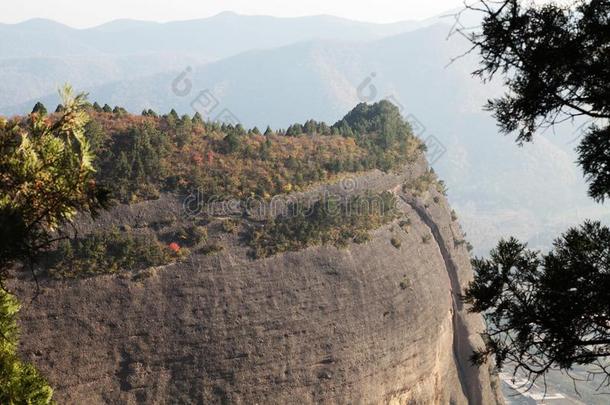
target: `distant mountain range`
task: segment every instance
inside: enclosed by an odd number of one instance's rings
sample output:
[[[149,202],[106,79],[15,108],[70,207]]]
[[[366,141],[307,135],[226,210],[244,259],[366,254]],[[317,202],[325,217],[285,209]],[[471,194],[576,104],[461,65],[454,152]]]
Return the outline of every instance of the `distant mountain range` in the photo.
[[[90,93],[90,100],[122,106],[136,113],[147,107],[162,113],[174,108],[180,113],[194,114],[193,106],[208,118],[238,120],[246,126],[283,127],[312,118],[333,123],[359,102],[387,98],[401,106],[421,137],[434,144],[433,165],[448,184],[449,196],[479,254],[486,252],[500,236],[512,234],[530,240],[535,247],[549,246],[550,237],[586,216],[610,218],[610,209],[591,203],[572,151],[576,135],[574,127],[560,128],[557,135],[545,134],[522,148],[497,134],[494,120],[481,108],[487,98],[502,92],[497,83],[484,85],[470,75],[477,63],[475,54],[450,62],[468,48],[468,42],[457,34],[449,36],[453,18],[391,24],[369,24],[325,16],[298,18],[255,17],[224,13],[207,19],[162,24],[123,20],[80,31],[44,19],[12,25],[0,25],[0,114],[26,113],[39,98],[51,109],[58,103],[55,89],[64,81]]]
[[[356,41],[369,40],[393,35],[425,26],[431,22],[408,21],[390,24],[378,24],[354,21],[330,16],[319,16],[288,18],[238,15],[232,12],[225,12],[209,18],[162,23],[128,20],[118,20],[88,29],[75,29],[50,20],[35,19],[16,24],[0,24],[0,55],[4,58],[19,58],[37,56],[50,57],[124,55],[147,53],[188,53],[211,59],[220,59],[253,49],[271,48],[314,39],[331,39]]]

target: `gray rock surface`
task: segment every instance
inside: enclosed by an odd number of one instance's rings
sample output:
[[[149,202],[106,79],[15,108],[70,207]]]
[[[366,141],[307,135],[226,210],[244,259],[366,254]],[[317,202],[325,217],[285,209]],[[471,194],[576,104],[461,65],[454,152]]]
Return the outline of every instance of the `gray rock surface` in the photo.
[[[194,254],[183,262],[139,272],[72,280],[40,280],[40,294],[31,302],[36,290],[34,282],[15,283],[15,289],[24,305],[21,315],[22,353],[49,377],[60,403],[73,404],[314,404],[502,404],[496,380],[487,368],[474,368],[467,362],[473,347],[480,343],[481,318],[467,313],[455,295],[473,277],[465,244],[455,243],[463,238],[459,225],[452,220],[447,200],[433,188],[419,197],[401,190],[402,183],[427,169],[421,160],[401,173],[387,174],[372,172],[354,178],[355,189],[395,190],[403,221],[408,216],[411,226],[401,228],[399,219],[372,232],[372,241],[340,248],[321,246],[252,261],[237,234],[216,235],[224,250],[213,256]],[[171,214],[183,222],[181,199],[165,195],[161,200],[115,209],[94,222],[82,220],[80,226],[84,231],[117,223],[135,225]],[[398,249],[389,241],[394,238],[400,241]]]

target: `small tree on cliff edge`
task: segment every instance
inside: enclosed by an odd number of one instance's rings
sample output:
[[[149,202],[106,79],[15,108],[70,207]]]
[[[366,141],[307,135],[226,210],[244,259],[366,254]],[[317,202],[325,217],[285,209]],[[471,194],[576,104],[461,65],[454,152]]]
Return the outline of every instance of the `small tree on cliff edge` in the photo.
[[[481,67],[474,74],[486,80],[498,75],[502,76],[508,91],[503,97],[488,102],[487,108],[494,113],[502,133],[516,134],[518,143],[531,141],[537,130],[577,117],[588,118],[590,125],[577,149],[578,161],[588,181],[590,197],[600,202],[610,196],[610,74],[610,0],[579,1],[564,7],[550,2],[542,6],[522,5],[518,0],[500,1],[482,0],[466,8],[483,12],[483,23],[480,32],[466,34],[481,57]],[[586,222],[581,227],[570,229],[555,241],[552,251],[544,255],[527,249],[525,245],[513,238],[501,241],[488,259],[474,258],[475,279],[466,290],[465,299],[471,306],[472,311],[483,313],[487,322],[486,345],[472,357],[476,363],[483,363],[489,354],[494,356],[499,367],[509,362],[534,380],[553,368],[568,370],[577,365],[589,365],[604,377],[605,384],[610,381],[610,231],[598,222]]]
[[[60,227],[73,219],[77,211],[95,213],[97,209],[105,207],[108,200],[106,192],[96,186],[93,177],[92,157],[84,129],[88,118],[84,111],[85,95],[72,96],[70,87],[66,87],[63,92],[63,110],[60,117],[54,120],[46,120],[38,113],[31,114],[27,120],[14,119],[10,121],[0,118],[0,404],[47,404],[52,402],[52,390],[34,367],[20,361],[17,354],[18,332],[16,325],[16,316],[19,306],[15,298],[7,292],[2,282],[10,270],[19,266],[32,269],[37,256],[61,236],[59,232]]]

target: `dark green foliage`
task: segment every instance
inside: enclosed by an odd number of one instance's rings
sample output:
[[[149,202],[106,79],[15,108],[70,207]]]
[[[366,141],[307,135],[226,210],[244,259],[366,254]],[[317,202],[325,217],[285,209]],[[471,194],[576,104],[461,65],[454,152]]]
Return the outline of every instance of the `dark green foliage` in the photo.
[[[360,103],[341,120],[333,126],[341,131],[345,131],[349,127],[348,135],[355,134],[361,134],[356,137],[362,141],[369,141],[382,148],[387,149],[396,142],[409,136],[411,132],[409,125],[403,120],[397,107],[387,100],[383,100],[374,104]]]
[[[228,154],[234,153],[237,152],[240,146],[240,138],[238,134],[234,131],[230,131],[226,136],[223,141],[223,151]]]
[[[574,117],[583,117],[599,122],[599,126],[592,126],[579,149],[579,161],[591,186],[589,192],[594,199],[601,200],[610,196],[607,179],[610,165],[610,156],[607,152],[608,120],[610,116],[610,53],[608,49],[610,34],[610,0],[577,1],[568,6],[559,5],[552,3],[537,7],[514,0],[496,3],[483,1],[484,20],[481,32],[471,34],[471,40],[480,53],[483,65],[475,73],[487,80],[497,74],[503,74],[508,91],[503,97],[489,101],[487,108],[494,112],[501,130],[506,133],[516,133],[518,142],[530,141],[537,130]]]
[[[125,108],[117,106],[115,106],[113,110],[112,109],[113,114],[120,115],[124,115],[128,114],[127,110]]]
[[[104,141],[108,137],[100,123],[94,120],[90,120],[85,126],[85,136],[89,143],[90,148],[92,153],[97,156],[101,149],[104,145]]]
[[[263,226],[252,226],[246,238],[249,245],[252,249],[252,255],[256,258],[271,256],[278,253],[303,249],[309,246],[328,243],[338,246],[343,246],[358,239],[361,243],[364,239],[362,234],[389,222],[395,218],[395,196],[388,192],[378,194],[368,194],[353,197],[343,202],[332,199],[317,200],[311,207],[305,207],[301,204],[290,206],[287,214],[268,220]]]
[[[610,196],[610,128],[607,123],[610,118],[610,0],[575,1],[565,6],[552,2],[539,6],[513,0],[494,2],[482,0],[475,6],[466,7],[483,12],[482,30],[469,35],[474,47],[481,54],[481,68],[474,73],[487,80],[501,74],[508,91],[503,97],[489,101],[487,108],[494,112],[501,130],[506,134],[515,133],[519,143],[531,141],[538,130],[575,117],[582,117],[592,122],[577,149],[578,160],[589,183],[589,195],[599,202]],[[529,250],[515,239],[500,242],[489,260],[474,259],[476,275],[466,292],[466,300],[473,305],[471,310],[484,313],[488,321],[486,348],[473,356],[475,363],[483,363],[488,355],[494,355],[499,366],[509,362],[533,379],[543,375],[553,366],[568,370],[575,364],[598,365],[609,383],[610,371],[606,369],[610,352],[610,339],[608,335],[610,294],[608,275],[610,232],[598,223],[586,222],[580,229],[571,229],[555,241],[554,250],[542,255]]]
[[[47,114],[47,110],[45,106],[40,102],[37,102],[33,108],[32,113],[34,113],[38,114],[42,116],[46,116]]]
[[[63,105],[62,104],[58,104],[55,110],[55,113],[62,113],[64,110],[65,109]]]
[[[387,170],[396,165],[396,161],[401,161],[401,157],[407,154],[408,142],[413,136],[409,124],[403,120],[397,107],[387,100],[383,100],[374,104],[360,103],[341,120],[332,126],[333,130],[347,137],[354,137],[358,144],[370,150],[371,156],[368,164]]]
[[[287,128],[286,132],[286,136],[296,136],[300,135],[304,133],[304,130],[302,125],[297,123],[292,125]]]
[[[207,228],[201,226],[193,225],[181,227],[172,235],[171,241],[178,242],[180,246],[193,247],[201,244],[206,242],[208,238]]]
[[[169,149],[169,139],[152,124],[146,122],[131,129],[127,135],[122,138],[123,143],[113,145],[113,150],[108,151],[111,157],[118,156],[118,158],[104,160],[102,170],[111,174],[106,179],[108,187],[112,188],[118,198],[124,201],[130,201],[133,196],[141,195],[147,198],[155,198],[158,194],[157,189],[151,185],[160,183],[165,176],[165,168],[162,162]],[[102,182],[105,177],[101,177]]]
[[[472,305],[471,311],[483,313],[488,324],[486,346],[472,358],[479,363],[484,362],[487,355],[494,355],[499,368],[508,362],[536,377],[555,367],[567,370],[576,365],[607,366],[605,358],[610,355],[610,302],[608,296],[610,289],[610,229],[597,222],[587,222],[578,228],[570,229],[554,242],[554,247],[549,253],[543,254],[527,249],[526,245],[513,238],[502,240],[490,254],[490,259],[475,258],[472,262],[476,272],[476,278],[465,291],[465,301]]]
[[[20,309],[20,305],[15,297],[4,290],[0,288],[0,404],[23,404],[42,405],[53,404],[53,391],[46,381],[33,366],[20,360],[18,356],[18,344],[19,332],[17,324],[17,315]]]
[[[103,106],[102,111],[106,113],[110,113],[112,112],[112,108],[107,104],[103,104],[105,105]]]
[[[317,125],[316,121],[312,120],[307,120],[309,121],[306,121],[303,127],[304,132],[310,135],[317,133]]]
[[[273,131],[270,126],[267,126],[267,127],[264,133],[265,136],[268,136],[273,134]]]
[[[27,121],[17,120],[8,122],[0,119],[0,197],[0,280],[15,263],[30,263],[56,236],[53,231],[73,218],[77,211],[94,213],[106,204],[105,194],[93,181],[92,155],[85,134],[86,115],[84,111],[84,96],[71,97],[69,88],[64,93],[65,112],[52,123],[33,113]]]
[[[34,109],[39,112],[30,115],[28,120],[15,119],[10,121],[0,118],[0,233],[0,335],[0,404],[51,404],[53,391],[32,365],[22,362],[17,355],[18,333],[16,322],[16,315],[19,309],[18,301],[4,289],[4,276],[13,269],[31,268],[32,263],[59,237],[57,230],[71,222],[77,211],[94,214],[99,208],[105,207],[106,196],[93,182],[92,156],[85,134],[85,125],[87,121],[85,95],[72,96],[70,87],[66,86],[62,92],[64,106],[61,115],[53,117],[53,122],[42,117],[42,105]]]
[[[102,231],[88,235],[83,238],[74,240],[65,240],[61,242],[57,250],[53,252],[49,271],[51,276],[64,278],[88,276],[110,273],[127,270],[136,270],[169,263],[171,258],[169,249],[159,243],[154,234],[135,234],[130,231],[116,229],[109,231]]]
[[[579,155],[578,162],[583,169],[589,184],[589,195],[596,200],[601,201],[610,196],[610,127],[601,128],[593,126],[584,137],[577,149]]]
[[[94,102],[92,106],[93,110],[96,112],[101,112],[103,111],[101,106],[100,106],[98,102]]]

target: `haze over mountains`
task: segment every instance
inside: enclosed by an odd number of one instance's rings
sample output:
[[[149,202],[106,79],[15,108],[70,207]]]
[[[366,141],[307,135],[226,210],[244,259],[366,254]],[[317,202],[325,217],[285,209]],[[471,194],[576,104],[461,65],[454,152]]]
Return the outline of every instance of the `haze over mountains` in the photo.
[[[481,110],[486,99],[502,91],[497,84],[483,85],[469,74],[476,65],[476,55],[468,55],[449,65],[450,60],[467,50],[468,43],[458,35],[448,36],[454,20],[449,18],[391,24],[361,23],[328,16],[285,18],[242,16],[231,12],[206,19],[166,23],[120,20],[89,29],[78,30],[47,20],[33,20],[13,25],[0,25],[0,114],[8,115],[28,112],[39,98],[51,109],[58,103],[54,90],[66,81],[91,94],[89,100],[123,106],[134,113],[148,107],[162,113],[174,108],[180,113],[194,114],[192,103],[203,90],[215,100],[216,108],[202,113],[212,120],[225,110],[245,126],[283,127],[312,118],[332,123],[360,102],[377,100],[388,97],[402,106],[404,115],[416,121],[416,130],[424,139],[433,135],[442,145],[433,165],[448,185],[450,199],[478,253],[485,253],[500,236],[514,235],[530,240],[535,247],[547,246],[551,236],[586,217],[610,219],[609,208],[589,202],[580,170],[574,163],[573,148],[577,145],[575,128],[567,125],[556,134],[548,133],[522,148],[498,134],[493,118]]]

